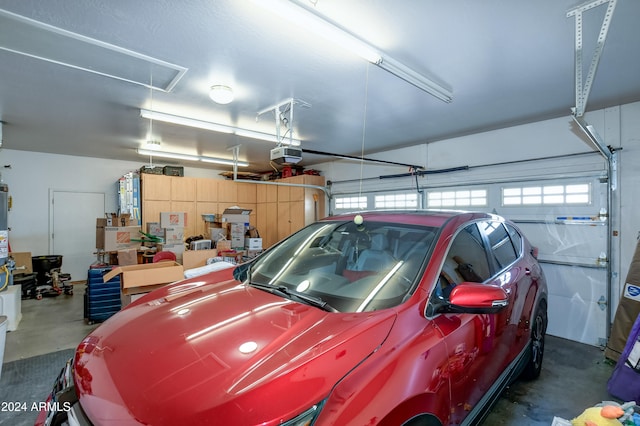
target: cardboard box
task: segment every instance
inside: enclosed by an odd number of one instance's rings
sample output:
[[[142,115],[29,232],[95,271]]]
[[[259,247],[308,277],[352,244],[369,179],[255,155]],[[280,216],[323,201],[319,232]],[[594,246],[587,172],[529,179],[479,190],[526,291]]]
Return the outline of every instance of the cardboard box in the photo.
[[[176,256],[176,260],[179,264],[183,262],[183,254],[185,251],[185,246],[183,243],[175,244],[169,244],[163,243],[157,245],[157,251],[168,251],[173,252]]]
[[[248,224],[249,222],[249,216],[252,210],[250,209],[245,209],[238,207],[232,207],[224,210],[222,217],[223,222],[237,223]]]
[[[183,227],[183,228],[187,226],[187,212],[160,212],[160,224],[162,228],[179,227]]]
[[[120,274],[121,286],[122,289],[138,288],[161,284],[167,284],[184,279],[184,273],[183,266],[177,262],[163,261],[163,262],[116,267],[103,276],[104,283]]]
[[[245,224],[243,223],[230,223],[230,232],[231,248],[244,248]]]
[[[129,213],[120,213],[122,214],[111,213],[110,217],[108,218],[107,218],[109,227],[110,226],[131,226],[131,214]]]
[[[191,250],[183,252],[183,266],[185,270],[191,269],[199,267],[205,266],[207,259],[211,258],[216,257],[218,253],[216,249],[211,249],[209,250]]]
[[[229,240],[220,240],[216,242],[216,247],[219,253],[226,251],[231,251],[231,241]]]
[[[130,265],[134,265],[138,264],[137,249],[126,249],[124,250],[118,250],[117,255],[118,265],[123,266]]]
[[[121,296],[121,305],[123,308],[141,297],[148,293],[149,292],[145,290],[144,292],[130,294],[126,294],[122,293]]]
[[[96,229],[96,248],[106,251],[116,251],[131,248],[136,248],[141,245],[140,241],[134,241],[142,238],[139,232],[140,226],[114,227],[106,226],[102,228],[98,227]]]
[[[182,244],[184,243],[184,228],[176,226],[174,227],[167,227],[163,228],[164,232],[163,236],[165,244],[169,245]]]
[[[250,250],[262,250],[262,238],[249,238],[245,237],[244,242],[245,249]]]
[[[31,252],[10,252],[9,255],[14,259],[15,263],[15,268],[13,274],[33,274],[32,260],[32,256]]]
[[[210,227],[209,230],[210,234],[210,238],[214,243],[220,240],[228,238],[227,237],[227,232],[226,228],[214,227]]]
[[[147,234],[162,238],[164,237],[164,231],[162,227],[160,226],[160,222],[148,222],[147,225]]]

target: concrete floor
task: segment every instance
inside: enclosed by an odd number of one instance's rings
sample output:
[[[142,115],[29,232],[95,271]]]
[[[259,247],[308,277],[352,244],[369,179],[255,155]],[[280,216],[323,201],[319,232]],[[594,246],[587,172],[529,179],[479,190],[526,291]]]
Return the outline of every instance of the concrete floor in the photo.
[[[547,426],[552,424],[554,416],[570,419],[580,414],[584,409],[606,400],[616,400],[606,391],[606,383],[613,370],[613,365],[605,360],[603,351],[598,348],[547,335],[542,374],[539,379],[531,382],[517,381],[506,390],[482,425],[486,426],[503,425]],[[65,349],[75,348],[78,343],[99,324],[87,325],[83,317],[83,296],[85,288],[84,284],[75,284],[73,296],[63,295],[38,301],[33,299],[22,301],[22,319],[17,330],[7,333],[4,363]]]

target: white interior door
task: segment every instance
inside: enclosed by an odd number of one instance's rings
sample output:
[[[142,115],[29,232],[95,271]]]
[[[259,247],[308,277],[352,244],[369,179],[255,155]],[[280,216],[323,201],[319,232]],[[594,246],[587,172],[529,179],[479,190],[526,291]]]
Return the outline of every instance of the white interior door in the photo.
[[[105,193],[60,191],[51,190],[50,195],[50,227],[51,231],[50,240],[50,255],[63,255],[62,272],[71,274],[71,281],[82,281],[87,279],[87,271],[90,265],[96,260],[95,251],[95,240],[96,218],[104,216],[105,206]]]

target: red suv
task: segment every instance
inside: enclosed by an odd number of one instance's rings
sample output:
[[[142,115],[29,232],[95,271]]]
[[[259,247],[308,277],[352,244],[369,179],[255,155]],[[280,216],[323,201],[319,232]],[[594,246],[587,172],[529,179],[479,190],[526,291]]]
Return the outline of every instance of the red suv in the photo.
[[[168,425],[186,424],[255,425],[429,425],[478,424],[504,387],[519,375],[534,379],[540,374],[547,321],[547,286],[533,248],[515,225],[498,216],[481,213],[412,211],[378,211],[330,217],[296,232],[249,263],[178,282],[143,296],[100,326],[81,342],[73,359],[62,372],[49,399],[51,411],[41,413],[37,424],[55,424],[68,419],[69,424]]]

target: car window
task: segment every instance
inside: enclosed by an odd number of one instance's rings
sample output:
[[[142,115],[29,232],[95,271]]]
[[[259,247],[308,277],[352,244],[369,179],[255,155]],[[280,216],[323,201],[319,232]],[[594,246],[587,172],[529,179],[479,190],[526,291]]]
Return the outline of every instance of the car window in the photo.
[[[431,252],[431,245],[437,230],[430,227],[392,223],[372,222],[356,225],[353,221],[345,222],[328,221],[311,225],[291,236],[256,260],[249,271],[249,283],[274,286],[284,286],[290,290],[319,298],[341,312],[361,312],[388,308],[402,303],[415,288],[423,268]]]
[[[523,241],[522,235],[512,226],[508,224],[504,224],[511,238],[514,248],[516,251],[516,257],[520,257],[522,253]]]
[[[484,243],[476,224],[471,224],[460,231],[455,237],[446,256],[440,275],[438,286],[436,288],[436,295],[447,298],[454,286],[463,281],[472,282],[483,282],[487,280],[491,274]]]
[[[499,269],[503,269],[512,263],[518,258],[518,254],[512,240],[505,227],[501,222],[487,221],[479,224],[480,229],[484,232],[488,239],[491,247],[491,252],[497,264]]]

